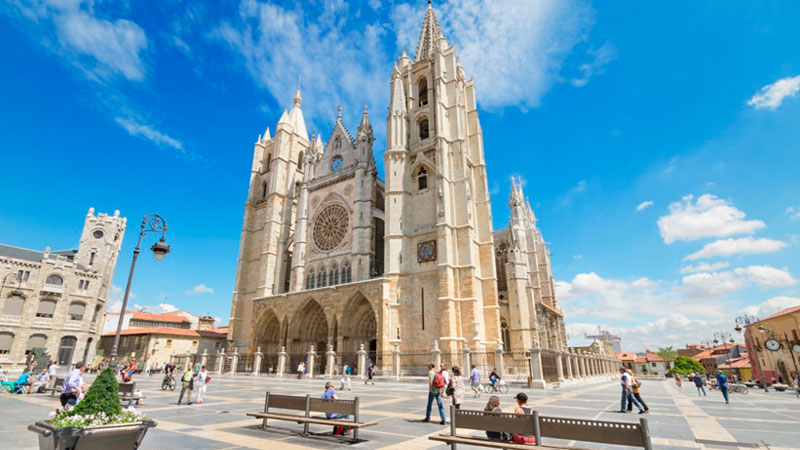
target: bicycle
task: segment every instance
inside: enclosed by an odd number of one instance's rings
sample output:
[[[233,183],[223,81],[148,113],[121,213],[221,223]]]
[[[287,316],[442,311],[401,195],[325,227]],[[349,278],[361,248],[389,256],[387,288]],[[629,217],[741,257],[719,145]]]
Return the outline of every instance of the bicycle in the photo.
[[[503,380],[498,380],[495,385],[490,382],[485,384],[484,387],[484,392],[489,393],[493,393],[498,392],[496,393],[506,394],[508,391],[508,387]]]
[[[731,384],[728,391],[737,393],[746,394],[749,392],[747,387],[743,384],[735,383],[737,384]]]
[[[175,377],[169,374],[168,373],[162,381],[161,388],[161,389],[165,391],[168,387],[171,391],[174,391],[176,387],[176,382]]]

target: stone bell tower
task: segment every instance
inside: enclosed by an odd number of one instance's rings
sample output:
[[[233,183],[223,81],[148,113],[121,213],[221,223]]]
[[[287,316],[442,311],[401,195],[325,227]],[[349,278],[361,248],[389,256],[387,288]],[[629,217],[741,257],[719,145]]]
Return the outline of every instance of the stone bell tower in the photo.
[[[496,347],[499,337],[499,308],[497,302],[490,203],[482,141],[473,80],[467,78],[453,48],[444,37],[429,2],[413,61],[404,51],[395,64],[390,83],[390,103],[387,121],[387,145],[385,155],[386,189],[385,194],[387,225],[385,242],[386,276],[391,280],[388,324],[390,340],[407,349],[429,349],[437,339],[442,351],[458,351],[466,345],[472,350]]]

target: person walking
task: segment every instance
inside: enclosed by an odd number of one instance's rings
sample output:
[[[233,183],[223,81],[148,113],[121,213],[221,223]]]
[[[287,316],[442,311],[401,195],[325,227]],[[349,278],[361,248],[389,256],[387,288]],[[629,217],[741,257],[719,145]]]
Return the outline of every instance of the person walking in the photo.
[[[345,390],[345,387],[349,392],[351,389],[351,377],[352,369],[350,364],[346,363],[343,368],[342,372],[343,376],[341,382],[341,390]]]
[[[649,413],[649,408],[641,397],[640,394],[640,388],[641,384],[629,368],[625,370],[631,378],[631,387],[634,398],[644,407],[645,413]],[[632,408],[633,406],[632,402],[628,402],[627,412],[632,412]]]
[[[374,380],[373,380],[375,368],[374,364],[375,363],[370,360],[367,367],[367,380],[365,380],[365,385],[369,383],[373,385],[374,385]]]
[[[50,377],[48,388],[53,388],[55,385],[57,375],[57,371],[59,367],[56,363],[56,361],[55,360],[51,360],[47,368],[49,373]]]
[[[726,404],[729,404],[728,383],[727,377],[724,372],[720,371],[716,376],[717,384],[719,388],[723,395]]]
[[[695,373],[693,379],[695,385],[697,389],[698,395],[699,396],[701,395],[701,391],[703,396],[707,395],[705,390],[704,387],[704,382],[700,374],[699,373]]]
[[[448,386],[450,381],[450,375],[447,369],[444,364],[440,364],[440,372],[444,378],[445,382],[445,386]]]
[[[197,387],[198,391],[197,396],[198,404],[203,404],[203,400],[206,392],[207,384],[210,380],[208,373],[204,364],[200,369],[197,376]]]
[[[305,367],[305,363],[301,361],[298,365],[297,369],[298,375],[298,379],[303,379],[305,372],[306,368]]]
[[[474,398],[480,397],[480,388],[481,390],[480,381],[480,373],[478,369],[477,369],[475,365],[471,365],[470,380],[471,387],[474,393]]]
[[[641,404],[633,397],[631,377],[625,368],[621,367],[619,371],[621,375],[621,381],[620,381],[622,389],[621,404],[620,413],[626,413],[626,402],[630,402],[634,404],[639,411],[639,414],[644,414],[645,411]]]
[[[431,409],[433,400],[435,399],[437,403],[441,420],[440,425],[445,425],[445,414],[441,399],[441,391],[444,386],[445,388],[444,378],[441,373],[435,370],[435,364],[431,363],[430,362],[428,375],[429,381],[429,392],[425,418],[421,422],[430,422]]]
[[[683,389],[682,382],[682,378],[681,380],[680,374],[676,373],[674,375],[674,379],[677,387],[681,390]]]
[[[464,402],[465,392],[463,380],[461,376],[461,372],[459,367],[455,366],[450,369],[452,373],[448,387],[448,394],[451,398],[452,402],[456,409],[460,409],[461,404]]]
[[[525,393],[520,392],[514,397],[517,403],[515,410],[515,414],[524,414],[528,415],[532,414],[532,408],[528,406],[527,402],[528,398]],[[531,435],[523,435],[515,433],[512,436],[512,441],[519,444],[535,444],[536,442],[535,436]]]
[[[60,400],[62,407],[68,404],[75,406],[82,394],[83,382],[82,375],[85,370],[85,364],[81,361],[76,364],[74,369],[69,372],[63,383],[61,391]]]
[[[191,365],[187,364],[187,366],[184,371],[181,380],[182,386],[178,402],[177,404],[180,405],[184,396],[184,393],[187,393],[187,405],[191,405],[191,394],[194,387],[194,380],[197,375],[194,372]]]

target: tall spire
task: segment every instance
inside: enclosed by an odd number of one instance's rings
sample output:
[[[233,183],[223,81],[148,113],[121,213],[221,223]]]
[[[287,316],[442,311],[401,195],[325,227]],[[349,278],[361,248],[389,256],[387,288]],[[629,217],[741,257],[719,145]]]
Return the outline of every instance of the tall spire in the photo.
[[[419,61],[431,57],[437,47],[439,40],[444,38],[440,27],[438,23],[430,1],[429,0],[421,31],[415,56],[415,61]]]
[[[362,118],[357,130],[357,138],[364,134],[368,136],[372,136],[372,127],[369,120],[368,111],[368,106],[364,104]]]

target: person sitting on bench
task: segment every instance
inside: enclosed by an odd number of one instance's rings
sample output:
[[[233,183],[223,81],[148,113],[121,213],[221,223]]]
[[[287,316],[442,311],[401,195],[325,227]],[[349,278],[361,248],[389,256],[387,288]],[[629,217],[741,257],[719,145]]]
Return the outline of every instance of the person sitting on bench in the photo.
[[[16,393],[23,394],[21,393],[26,393],[26,394],[30,393],[30,389],[32,384],[31,375],[28,368],[25,368],[22,374],[16,381],[17,385],[17,389]]]
[[[44,392],[48,384],[50,379],[50,375],[47,369],[45,367],[37,378],[36,382],[34,382],[31,388],[31,392]]]
[[[493,395],[490,396],[486,405],[483,411],[492,412],[502,412],[502,409],[500,407],[500,397]],[[486,434],[489,440],[496,441],[510,441],[512,436],[508,433],[493,431],[486,431]]]
[[[325,387],[325,391],[321,398],[331,400],[337,399],[334,387],[334,383],[327,381]],[[345,435],[349,433],[350,429],[340,426],[334,426],[333,433],[335,435]],[[349,419],[348,415],[339,414],[335,413],[326,413],[326,418],[331,419]]]
[[[514,412],[517,414],[532,414],[532,408],[529,407],[527,403],[528,398],[525,393],[520,392],[514,397],[517,402],[517,406]],[[535,436],[529,435],[522,435],[515,433],[512,436],[513,442],[520,444],[535,444],[536,442]]]

